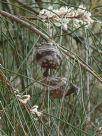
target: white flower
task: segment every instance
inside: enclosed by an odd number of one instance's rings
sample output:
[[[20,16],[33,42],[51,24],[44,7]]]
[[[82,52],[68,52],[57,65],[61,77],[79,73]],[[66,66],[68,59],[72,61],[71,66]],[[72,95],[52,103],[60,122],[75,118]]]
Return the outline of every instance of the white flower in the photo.
[[[89,12],[84,12],[84,16],[89,17],[91,17],[91,13]]]
[[[61,22],[65,24],[68,24],[70,20],[71,19],[64,18],[60,20],[62,21]]]
[[[62,7],[59,9],[59,13],[62,14],[66,14],[68,11],[68,7]]]
[[[94,21],[91,17],[91,13],[88,11],[86,11],[86,7],[82,5],[79,5],[78,9],[74,9],[73,7],[67,7],[65,6],[64,8],[64,6],[58,9],[53,9],[53,7],[49,7],[48,9],[44,9],[40,11],[39,15],[44,21],[48,21],[47,19],[49,18],[55,25],[59,27],[60,26],[62,26],[63,29],[66,30],[68,25],[70,22],[71,21],[73,20],[73,25],[76,25],[73,27],[79,28],[77,27],[81,27],[80,26],[85,24],[86,27],[89,27]]]
[[[51,6],[48,7],[49,10],[53,10],[53,7]]]
[[[66,31],[67,31],[68,27],[66,23],[65,25],[63,22],[62,27],[62,29]]]
[[[39,17],[44,18],[46,18],[45,13],[46,15],[47,10],[46,9],[42,9],[39,14]]]
[[[22,95],[16,95],[18,99],[21,103],[26,104],[30,99],[30,95],[26,95],[20,96]]]
[[[86,7],[85,6],[81,4],[81,6],[80,4],[78,9],[84,9],[85,11]]]
[[[69,9],[68,7],[68,12],[71,12],[75,10],[74,7],[70,7]]]
[[[86,11],[86,7],[82,6],[84,5],[79,5],[78,9],[76,10],[78,14],[82,14],[81,15],[85,13]]]
[[[86,7],[85,6],[81,4],[81,6],[80,4],[77,10],[79,11],[83,11],[82,12],[86,10]]]
[[[73,21],[73,24],[75,28],[79,28],[80,26],[80,22],[81,24],[80,20],[76,19],[77,20]]]
[[[34,114],[36,114],[39,118],[42,114],[42,112],[39,112],[38,109],[38,105],[34,105],[30,110],[31,113]]]
[[[54,14],[54,13],[48,10],[44,9],[40,11],[39,17],[44,18],[42,19],[51,18]]]
[[[49,9],[42,9],[39,14],[39,18],[40,17],[44,19],[53,17],[56,13],[55,14],[52,6],[51,6],[49,7],[47,8]]]
[[[14,92],[15,94],[19,94],[19,90],[14,88]]]
[[[56,17],[60,15],[60,11],[57,9],[53,9],[53,13],[54,13]]]
[[[48,18],[50,18],[54,16],[54,13],[52,11],[48,11],[48,13],[46,14]]]

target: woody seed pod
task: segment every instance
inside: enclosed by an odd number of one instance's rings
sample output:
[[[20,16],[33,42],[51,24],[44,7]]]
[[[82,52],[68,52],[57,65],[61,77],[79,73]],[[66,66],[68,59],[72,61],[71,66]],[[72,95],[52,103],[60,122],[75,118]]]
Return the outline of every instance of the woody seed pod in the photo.
[[[56,45],[55,45],[52,43],[45,43],[41,44],[38,48],[37,46],[36,54],[36,58],[37,62],[42,66],[40,67],[51,69],[56,69],[60,67],[62,61],[62,57],[59,50]]]
[[[52,98],[56,99],[54,98],[61,98],[63,96],[65,87],[67,83],[67,79],[66,78],[56,77],[46,77],[48,78],[44,81],[46,84],[48,86],[46,92],[47,90],[47,94],[49,90],[49,94]]]
[[[46,88],[47,94],[48,92],[50,96],[55,99],[56,98],[62,98],[64,96],[68,96],[72,94],[76,94],[78,90],[78,87],[75,87],[77,86],[71,83],[68,83],[66,78],[64,76],[63,78],[59,77],[48,77],[44,79],[44,84],[48,85],[46,86],[47,90]],[[67,89],[65,88],[68,87]]]

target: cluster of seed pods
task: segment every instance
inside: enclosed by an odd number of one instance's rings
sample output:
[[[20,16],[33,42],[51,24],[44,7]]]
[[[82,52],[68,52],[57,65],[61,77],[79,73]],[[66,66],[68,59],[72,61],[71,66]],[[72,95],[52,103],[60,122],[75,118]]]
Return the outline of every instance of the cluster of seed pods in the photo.
[[[60,68],[60,67],[62,63],[62,56],[59,50],[55,44],[51,42],[48,43],[43,43],[36,48],[36,58],[37,62],[41,65],[42,68],[46,69],[44,73],[43,74],[44,77],[47,77],[43,79],[44,84],[46,84],[48,86],[46,90],[47,94],[49,93],[50,96],[55,99],[56,98],[62,98],[63,96],[67,96],[73,93],[76,93],[78,89],[75,85],[71,84],[70,83],[69,88],[67,92],[65,94],[65,90],[67,83],[68,85],[67,78],[57,77],[49,77],[48,70],[51,69],[55,69],[55,70],[59,68]]]

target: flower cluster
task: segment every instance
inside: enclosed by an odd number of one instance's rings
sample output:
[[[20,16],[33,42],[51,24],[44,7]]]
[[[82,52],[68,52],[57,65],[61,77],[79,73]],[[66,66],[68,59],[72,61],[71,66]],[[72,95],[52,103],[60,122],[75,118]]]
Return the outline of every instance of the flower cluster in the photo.
[[[30,99],[30,95],[18,95],[20,94],[16,95],[18,99],[21,103],[26,104]]]
[[[39,118],[42,114],[42,112],[39,112],[38,109],[38,105],[34,105],[30,110],[31,113],[34,114],[36,114]]]
[[[30,95],[23,95],[17,94],[16,96],[19,102],[25,105],[27,104],[30,99]],[[31,114],[36,114],[39,118],[42,114],[42,112],[39,112],[38,109],[38,105],[35,105],[29,109],[29,112],[30,110]]]
[[[51,19],[56,26],[63,26],[61,27],[65,30],[67,30],[69,22],[70,24],[72,20],[73,22],[73,26],[76,28],[80,27],[82,25],[86,25],[84,26],[89,27],[94,21],[91,17],[91,13],[88,11],[86,11],[86,7],[85,7],[82,5],[81,5],[76,9],[72,7],[62,7],[59,9],[53,9],[53,7],[49,7],[48,9],[44,9],[40,11],[39,16],[39,17],[43,19],[44,22],[45,20],[45,22],[50,20]]]

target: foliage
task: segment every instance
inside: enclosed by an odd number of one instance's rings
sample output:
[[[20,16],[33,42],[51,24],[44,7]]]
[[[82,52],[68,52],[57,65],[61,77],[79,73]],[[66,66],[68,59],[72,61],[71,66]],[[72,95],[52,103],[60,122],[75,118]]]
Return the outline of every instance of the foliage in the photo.
[[[77,0],[50,0],[46,2],[40,0],[33,3],[33,1],[13,0],[0,0],[0,64],[1,62],[0,69],[0,136],[70,136],[81,136],[85,135],[90,136],[98,136],[100,132],[99,131],[102,126],[102,68],[102,34],[101,32],[102,28],[100,16],[101,10],[98,9],[99,5],[102,1],[100,0],[83,1],[81,0],[75,1]],[[49,86],[44,85],[44,79],[48,77],[42,76],[45,71],[37,62],[36,57],[36,50],[39,44],[46,43],[46,39],[53,41],[59,50],[62,56],[62,65],[57,69],[53,69],[49,70],[49,76],[54,78],[59,77],[67,79],[67,83],[64,91],[67,92],[69,88],[70,83],[74,84],[78,87],[80,91],[75,95],[72,94],[67,96],[63,95],[63,97],[59,99],[55,99],[51,97],[49,92],[46,94],[46,90]],[[73,27],[73,23],[68,23],[67,30],[66,30],[61,26],[56,26],[53,21],[49,20],[47,24],[38,15],[42,7],[46,9],[50,6],[54,7],[54,9],[59,9],[63,6],[68,6],[66,7],[77,9],[81,3],[86,6],[87,11],[92,13],[92,18],[95,22],[91,24],[91,27],[86,28],[85,24],[81,24],[78,28]],[[1,12],[2,10],[5,11],[11,15],[15,15],[21,22],[16,19],[12,17],[4,16]]]

